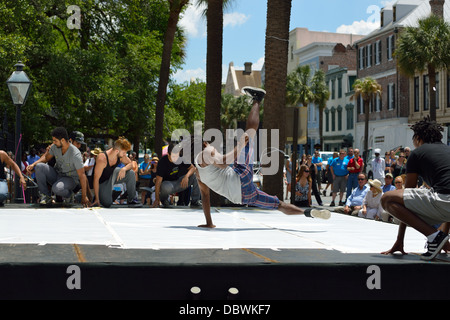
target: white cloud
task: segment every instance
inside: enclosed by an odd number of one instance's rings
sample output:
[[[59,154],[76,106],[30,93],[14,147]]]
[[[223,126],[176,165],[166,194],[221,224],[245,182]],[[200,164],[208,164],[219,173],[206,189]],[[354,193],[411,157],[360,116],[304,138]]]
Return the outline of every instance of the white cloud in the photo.
[[[194,80],[199,79],[205,82],[206,80],[206,73],[205,69],[201,68],[196,68],[198,69],[191,69],[185,70],[181,69],[176,72],[173,76],[174,80],[178,83],[182,83],[191,81],[193,78]]]
[[[204,6],[199,7],[193,4],[190,4],[179,21],[179,25],[186,31],[188,37],[204,37],[206,34],[206,20],[203,16]]]
[[[354,21],[352,24],[348,25],[343,24],[336,29],[336,33],[344,33],[366,35],[380,27],[380,7],[376,5],[372,5],[367,8],[366,12],[371,15],[366,20]],[[387,4],[393,1],[382,1],[383,5]]]
[[[182,16],[180,20],[179,24],[186,32],[188,37],[195,37],[193,38],[202,37],[206,37],[206,19],[203,15],[204,9],[205,11],[205,6],[203,5],[199,7],[195,4],[190,4]],[[235,12],[231,13],[224,13],[224,28],[229,27],[233,27],[242,25],[246,23],[250,17],[242,13]]]
[[[366,35],[378,28],[381,24],[378,22],[371,22],[362,20],[360,21],[355,21],[350,25],[342,25],[337,28],[336,32],[338,33],[357,34],[362,35]]]
[[[238,26],[244,24],[248,21],[249,17],[242,13],[235,12],[233,13],[225,13],[224,16],[224,27],[230,26],[233,27]]]

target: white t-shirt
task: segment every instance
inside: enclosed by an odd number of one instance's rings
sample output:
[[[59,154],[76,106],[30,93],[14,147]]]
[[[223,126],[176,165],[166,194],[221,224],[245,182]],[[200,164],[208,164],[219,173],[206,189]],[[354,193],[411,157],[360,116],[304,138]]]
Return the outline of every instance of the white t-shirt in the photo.
[[[214,165],[209,165],[203,168],[199,166],[197,161],[199,154],[195,159],[194,163],[198,170],[200,177],[201,182],[207,185],[210,189],[219,194],[225,197],[235,204],[242,204],[241,183],[239,175],[229,166],[224,168],[220,168]]]

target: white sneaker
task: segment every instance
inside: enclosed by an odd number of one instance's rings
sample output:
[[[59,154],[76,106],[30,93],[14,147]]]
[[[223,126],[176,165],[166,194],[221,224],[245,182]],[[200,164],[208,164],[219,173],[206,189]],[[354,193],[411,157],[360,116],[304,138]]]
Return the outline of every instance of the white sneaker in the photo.
[[[312,217],[327,220],[331,217],[331,214],[329,210],[324,210],[312,209],[310,213]]]

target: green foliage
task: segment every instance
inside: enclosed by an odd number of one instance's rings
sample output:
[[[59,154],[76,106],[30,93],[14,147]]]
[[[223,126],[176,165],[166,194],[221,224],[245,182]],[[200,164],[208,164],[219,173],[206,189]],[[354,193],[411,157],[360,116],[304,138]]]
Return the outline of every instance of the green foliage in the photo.
[[[450,26],[447,22],[434,15],[432,15],[424,19],[418,20],[418,27],[408,27],[403,30],[400,35],[396,45],[396,49],[394,54],[401,71],[410,76],[414,76],[416,72],[422,73],[426,71],[430,65],[435,69],[450,67]]]
[[[33,82],[32,90],[22,113],[22,128],[25,147],[48,140],[51,129],[56,126],[65,126],[69,131],[76,130],[82,131],[88,137],[115,137],[123,135],[133,142],[138,142],[145,132],[154,132],[155,104],[164,35],[169,15],[169,6],[166,0],[115,0],[68,0],[0,0],[0,79],[6,80],[14,69],[14,64],[21,60],[26,66],[25,71]],[[175,72],[183,63],[184,56],[185,38],[182,30],[177,30],[172,56],[171,71]],[[189,112],[187,105],[184,111],[171,107],[166,124],[168,133],[180,125],[189,123],[183,116]],[[68,5],[79,5],[82,16],[81,29],[68,29],[67,20],[72,13],[67,13]],[[0,105],[7,110],[9,120],[15,119],[15,111],[6,84],[0,87]],[[8,131],[13,131],[14,123],[9,121]]]
[[[305,66],[300,66],[295,70],[290,73],[287,78],[286,99],[287,103],[292,106],[298,106],[299,104],[305,107],[310,103],[314,102],[315,97],[312,88],[311,70],[309,65],[303,65]]]

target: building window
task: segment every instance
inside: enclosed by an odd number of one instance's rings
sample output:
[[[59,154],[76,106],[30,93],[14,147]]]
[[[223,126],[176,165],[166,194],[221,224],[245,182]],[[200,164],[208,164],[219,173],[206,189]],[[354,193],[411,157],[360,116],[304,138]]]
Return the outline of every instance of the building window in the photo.
[[[393,110],[395,107],[395,84],[392,84],[392,83],[388,85],[388,92],[387,90],[388,96],[388,100],[387,98],[388,104],[388,110]]]
[[[325,112],[325,128],[326,132],[329,132],[329,109],[327,109],[323,112]]]
[[[380,95],[376,95],[375,102],[375,110],[376,112],[380,112],[381,110],[381,99]]]
[[[338,131],[342,131],[342,107],[340,106],[339,105],[337,109],[338,121]]]
[[[335,79],[331,80],[331,98],[334,99],[335,99]]]
[[[338,98],[342,98],[342,77],[339,77],[338,80]]]
[[[349,76],[348,78],[349,82],[349,86],[348,91],[349,92],[353,91],[353,85],[356,80],[356,76]]]
[[[419,112],[419,96],[420,92],[419,85],[419,77],[415,77],[414,80],[414,112]]]
[[[366,47],[367,49],[367,67],[371,67],[372,63],[372,44],[370,44]]]
[[[364,102],[362,98],[362,96],[359,96],[358,100],[357,101],[358,107],[357,105],[360,114],[364,114]]]
[[[381,63],[382,59],[382,43],[380,40],[375,43],[375,64],[378,65]]]
[[[336,109],[333,107],[331,110],[331,131],[336,131]]]
[[[392,35],[386,38],[387,50],[387,56],[388,60],[392,60],[393,58],[393,54],[395,50],[395,39],[394,35]]]
[[[350,104],[346,106],[346,112],[347,126],[347,130],[352,130],[354,126],[354,106],[351,104]]]
[[[359,48],[359,68],[361,71],[364,67],[363,63],[364,59],[363,51],[363,47],[361,48]]]
[[[428,75],[424,75],[423,78],[423,84],[424,82],[423,89],[423,102],[424,110],[429,110],[429,79]]]

